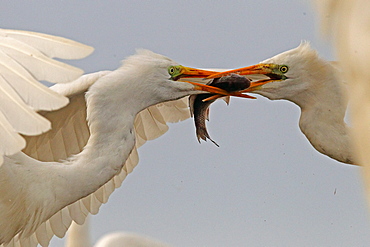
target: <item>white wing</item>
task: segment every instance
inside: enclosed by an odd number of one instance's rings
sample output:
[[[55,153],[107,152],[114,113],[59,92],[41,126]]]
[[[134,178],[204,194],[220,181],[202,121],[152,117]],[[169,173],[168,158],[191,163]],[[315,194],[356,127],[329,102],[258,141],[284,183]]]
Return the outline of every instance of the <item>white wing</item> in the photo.
[[[68,99],[50,90],[38,81],[43,80],[55,83],[70,81],[81,75],[84,71],[51,58],[56,57],[67,59],[75,59],[84,57],[90,54],[93,50],[93,48],[71,40],[54,36],[32,32],[12,30],[0,29],[0,166],[3,162],[3,155],[10,155],[19,152],[25,145],[25,140],[18,134],[31,135],[37,135],[50,129],[50,123],[35,112],[38,110],[53,110],[64,106],[68,103]]]
[[[120,186],[127,174],[131,172],[138,163],[138,159],[137,148],[144,144],[146,141],[154,139],[165,133],[168,129],[166,122],[178,122],[190,117],[188,108],[187,97],[176,101],[159,104],[148,108],[139,113],[136,118],[135,123],[136,144],[125,164],[121,172],[95,192],[84,198],[66,207],[57,213],[51,218],[40,226],[31,236],[27,238],[16,236],[10,244],[10,246],[20,244],[27,246],[36,246],[38,242],[43,246],[48,246],[50,240],[53,235],[60,237],[64,236],[72,221],[82,224],[89,213],[94,214],[98,213],[100,205],[107,202],[108,198],[113,191]],[[57,161],[66,159],[72,155],[80,152],[86,144],[90,134],[87,124],[86,117],[86,113],[85,92],[96,80],[111,72],[104,71],[85,75],[73,82],[66,84],[60,84],[50,87],[60,94],[69,98],[70,103],[65,107],[55,111],[40,111],[39,114],[52,123],[52,130],[37,136],[23,136],[28,143],[22,151],[32,157],[41,161]]]

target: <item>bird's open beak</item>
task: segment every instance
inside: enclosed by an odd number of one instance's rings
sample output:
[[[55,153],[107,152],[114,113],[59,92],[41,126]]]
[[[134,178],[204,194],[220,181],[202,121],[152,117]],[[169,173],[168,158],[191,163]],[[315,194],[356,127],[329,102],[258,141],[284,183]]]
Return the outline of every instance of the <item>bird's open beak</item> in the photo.
[[[235,92],[229,92],[220,88],[204,84],[186,80],[186,78],[192,79],[196,79],[198,78],[202,79],[207,78],[214,75],[214,74],[218,74],[218,72],[206,70],[197,69],[183,66],[180,66],[180,71],[172,76],[172,80],[177,80],[181,79],[181,81],[189,83],[193,85],[195,90],[204,91],[215,94],[222,96],[220,97],[227,96],[232,96],[248,98],[255,98],[250,96],[241,94],[241,95]]]
[[[181,65],[181,69],[180,73],[179,78],[206,78],[218,73],[218,72],[206,70],[198,69],[182,66]]]
[[[211,75],[207,77],[207,79],[218,78],[233,73],[245,76],[259,75],[263,75],[266,76],[262,79],[254,81],[252,81],[250,87],[244,90],[238,92],[241,93],[246,92],[250,92],[254,91],[258,89],[262,86],[270,82],[280,80],[284,80],[288,78],[283,74],[287,71],[284,72],[280,71],[281,67],[280,65],[274,64],[265,64],[261,63],[261,64],[254,65],[237,69],[230,70],[218,73],[214,73]]]
[[[194,89],[197,90],[204,91],[218,95],[216,97],[212,96],[204,101],[209,101],[207,100],[215,99],[221,97],[228,96],[232,96],[246,98],[254,99],[256,98],[245,94],[239,93],[242,91],[236,92],[229,92],[220,88],[204,84],[194,82],[183,80],[181,81],[189,83],[193,85],[194,85]]]

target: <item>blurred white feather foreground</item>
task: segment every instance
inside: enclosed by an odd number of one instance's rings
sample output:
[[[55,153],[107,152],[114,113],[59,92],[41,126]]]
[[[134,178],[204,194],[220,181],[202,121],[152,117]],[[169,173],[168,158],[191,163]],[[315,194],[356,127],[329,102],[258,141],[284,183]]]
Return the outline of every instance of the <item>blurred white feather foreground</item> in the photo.
[[[366,0],[343,0],[339,1],[333,0],[315,0],[321,18],[322,30],[331,35],[335,50],[343,69],[343,75],[347,81],[351,81],[351,85],[347,90],[350,102],[349,106],[352,126],[351,132],[354,138],[355,151],[357,162],[363,166],[363,175],[367,192],[367,199],[370,204],[370,95],[370,71],[368,68],[368,63],[370,55],[370,1]]]
[[[112,232],[101,237],[96,243],[93,247],[172,247],[169,245],[164,243],[146,236],[140,235],[135,233],[125,232]],[[88,247],[92,246],[90,242],[89,229],[89,220],[88,217],[83,225],[77,225],[74,221],[68,231],[65,247]]]
[[[39,80],[47,80],[53,82],[66,82],[82,74],[80,70],[49,58],[55,56],[68,59],[87,56],[93,48],[62,38],[29,32],[6,30],[0,30],[0,36],[0,73],[0,129],[0,156],[3,160],[0,169],[0,242],[6,246],[35,246],[39,243],[46,247],[54,234],[62,238],[73,221],[82,224],[89,213],[96,214],[101,204],[107,202],[109,196],[122,182],[138,163],[137,149],[147,141],[156,138],[166,132],[168,128],[166,122],[177,122],[190,117],[186,99],[180,99],[186,95],[205,92],[188,83],[170,80],[167,67],[179,65],[173,61],[163,56],[144,50],[126,59],[121,67],[114,71],[103,71],[83,76],[73,82],[56,85],[50,89],[40,85]],[[161,102],[179,99],[180,100],[166,103]]]

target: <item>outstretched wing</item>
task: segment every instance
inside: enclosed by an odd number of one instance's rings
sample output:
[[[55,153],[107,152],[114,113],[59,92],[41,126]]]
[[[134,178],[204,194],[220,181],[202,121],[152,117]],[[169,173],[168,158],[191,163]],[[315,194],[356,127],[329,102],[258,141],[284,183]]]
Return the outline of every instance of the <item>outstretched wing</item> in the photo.
[[[3,155],[10,155],[18,152],[25,147],[25,140],[19,135],[37,135],[50,129],[50,122],[36,113],[37,110],[53,110],[58,109],[64,106],[68,103],[68,99],[54,92],[39,82],[41,80],[57,83],[68,82],[80,76],[84,71],[51,58],[56,57],[64,59],[75,59],[82,58],[90,54],[93,50],[93,48],[71,40],[63,38],[39,33],[24,31],[0,29],[0,166],[3,162]]]
[[[137,148],[144,144],[146,141],[154,139],[165,133],[168,129],[167,122],[177,122],[191,117],[188,108],[187,97],[176,101],[168,102],[149,107],[138,114],[135,120],[135,124],[136,144],[120,173],[113,178],[92,194],[62,209],[47,221],[40,225],[34,234],[26,238],[16,236],[10,244],[16,246],[20,244],[27,246],[36,246],[38,242],[43,246],[48,246],[49,242],[53,235],[63,237],[71,224],[72,220],[79,224],[83,224],[86,218],[89,213],[94,214],[98,213],[100,206],[107,201],[111,193],[120,186],[127,174],[131,172],[138,163],[138,157]],[[70,103],[65,107],[55,111],[39,111],[40,115],[50,121],[52,126],[52,130],[37,136],[23,136],[27,141],[27,145],[23,152],[32,157],[42,161],[55,161],[64,160],[71,156],[80,152],[86,144],[90,135],[86,119],[86,111],[85,92],[91,85],[101,77],[109,73],[109,70],[86,75],[70,83],[66,84],[59,84],[52,87],[58,93],[69,98]]]

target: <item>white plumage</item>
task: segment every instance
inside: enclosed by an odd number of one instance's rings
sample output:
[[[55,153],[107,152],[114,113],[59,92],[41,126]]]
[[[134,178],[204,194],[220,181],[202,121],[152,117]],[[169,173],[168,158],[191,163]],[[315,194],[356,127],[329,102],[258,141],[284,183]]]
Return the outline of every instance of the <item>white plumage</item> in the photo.
[[[185,82],[170,80],[168,68],[179,64],[166,57],[143,49],[137,54],[126,59],[121,67],[114,71],[103,71],[86,75],[72,82],[53,86],[51,90],[39,84],[37,80],[47,80],[53,82],[66,82],[82,74],[81,70],[51,59],[50,55],[69,59],[87,56],[93,48],[65,39],[47,35],[21,31],[1,30],[2,37],[2,55],[7,58],[2,61],[1,77],[5,86],[0,88],[5,92],[0,95],[1,108],[0,121],[1,134],[0,155],[3,159],[0,169],[0,242],[12,246],[34,246],[38,243],[47,247],[52,236],[63,237],[72,221],[82,224],[89,213],[96,214],[101,204],[107,202],[109,196],[122,182],[126,176],[138,163],[137,149],[147,141],[155,138],[166,132],[168,128],[166,122],[176,122],[190,117],[186,99],[179,99],[187,95],[204,92],[198,87]],[[12,87],[18,83],[21,76],[24,80],[19,87]],[[171,100],[177,101],[164,103]]]
[[[34,135],[47,131],[50,127],[50,123],[34,112],[37,110],[52,110],[60,108],[68,103],[67,98],[57,94],[38,82],[38,80],[44,80],[52,82],[67,82],[72,80],[81,75],[83,71],[79,69],[58,61],[51,59],[54,57],[69,59],[83,58],[92,52],[93,48],[67,39],[33,32],[0,29],[0,130],[0,164],[2,163],[3,155],[11,155],[21,150],[26,144],[19,134]]]
[[[299,121],[299,127],[316,150],[328,156],[341,162],[355,164],[354,153],[349,132],[349,128],[344,121],[348,101],[344,91],[347,86],[341,75],[341,71],[338,64],[333,63],[326,61],[318,56],[317,52],[311,48],[308,42],[302,42],[297,48],[287,51],[265,60],[256,65],[224,72],[213,77],[219,76],[233,72],[249,77],[250,75],[261,74],[271,77],[257,86],[253,86],[245,91],[260,94],[272,100],[277,100],[284,99],[292,102],[298,105],[301,110],[301,115]],[[284,68],[283,72],[278,69]]]

